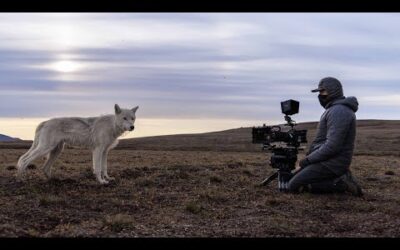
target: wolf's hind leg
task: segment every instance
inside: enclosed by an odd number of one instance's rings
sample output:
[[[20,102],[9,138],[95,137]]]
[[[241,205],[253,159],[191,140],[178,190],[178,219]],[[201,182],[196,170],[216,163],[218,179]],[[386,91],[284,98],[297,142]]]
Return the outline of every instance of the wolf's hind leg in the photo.
[[[62,142],[61,142],[52,150],[51,150],[47,157],[47,159],[43,167],[43,170],[47,178],[50,179],[51,177],[51,168],[57,158],[61,153],[64,147],[64,143]]]

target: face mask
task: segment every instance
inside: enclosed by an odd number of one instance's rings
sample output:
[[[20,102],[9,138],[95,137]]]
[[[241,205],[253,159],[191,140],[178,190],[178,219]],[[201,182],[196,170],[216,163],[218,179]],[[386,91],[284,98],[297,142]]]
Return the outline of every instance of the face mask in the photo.
[[[327,95],[318,95],[319,103],[320,101],[321,106],[325,108],[328,103],[329,102],[328,97]]]

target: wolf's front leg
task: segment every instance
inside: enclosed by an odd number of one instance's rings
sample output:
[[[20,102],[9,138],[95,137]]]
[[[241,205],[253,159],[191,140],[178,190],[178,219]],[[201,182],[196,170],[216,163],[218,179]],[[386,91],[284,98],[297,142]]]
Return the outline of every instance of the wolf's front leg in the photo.
[[[102,154],[104,150],[100,148],[95,148],[93,152],[93,166],[94,174],[96,177],[97,181],[101,184],[107,184],[108,182],[107,180],[103,179],[101,172],[102,170]]]
[[[107,169],[108,166],[107,165],[108,152],[110,151],[107,150],[103,152],[102,157],[102,174],[101,172],[102,177],[106,180],[115,180],[115,178],[108,176]]]

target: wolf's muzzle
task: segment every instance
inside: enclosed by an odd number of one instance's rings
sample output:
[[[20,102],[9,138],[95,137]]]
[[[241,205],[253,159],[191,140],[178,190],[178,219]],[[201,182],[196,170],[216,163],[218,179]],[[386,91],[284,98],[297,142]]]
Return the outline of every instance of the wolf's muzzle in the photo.
[[[135,127],[134,126],[130,126],[130,131],[133,131]]]

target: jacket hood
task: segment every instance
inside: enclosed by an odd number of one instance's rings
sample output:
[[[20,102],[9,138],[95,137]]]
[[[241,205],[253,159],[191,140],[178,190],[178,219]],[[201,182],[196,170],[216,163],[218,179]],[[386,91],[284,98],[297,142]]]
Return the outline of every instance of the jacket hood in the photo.
[[[347,106],[353,110],[355,112],[357,112],[359,104],[357,98],[353,96],[349,96],[351,97],[343,97],[333,101],[329,106],[337,105],[339,104]]]

